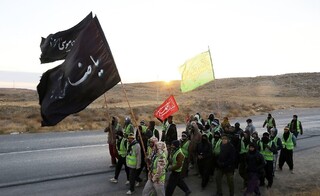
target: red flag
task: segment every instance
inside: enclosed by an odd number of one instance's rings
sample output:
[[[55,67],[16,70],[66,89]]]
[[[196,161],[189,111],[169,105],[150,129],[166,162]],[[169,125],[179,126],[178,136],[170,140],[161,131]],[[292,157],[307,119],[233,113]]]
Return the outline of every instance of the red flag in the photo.
[[[154,116],[157,118],[161,119],[162,121],[168,117],[172,114],[178,111],[179,109],[177,104],[175,100],[173,95],[171,95],[154,111]]]

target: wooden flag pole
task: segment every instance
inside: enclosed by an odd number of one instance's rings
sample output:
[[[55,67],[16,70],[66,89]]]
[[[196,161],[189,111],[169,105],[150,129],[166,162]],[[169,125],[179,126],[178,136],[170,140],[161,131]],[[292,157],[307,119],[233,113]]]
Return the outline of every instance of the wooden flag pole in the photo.
[[[113,144],[114,140],[113,136],[114,132],[113,134],[114,131],[112,127],[111,119],[110,116],[108,108],[107,101],[105,93],[104,94],[104,99],[107,112],[107,119],[109,126],[109,130],[110,128],[109,133],[110,133],[112,137],[111,136],[111,141]]]
[[[220,109],[220,103],[219,96],[217,94],[219,93],[215,93],[217,101],[218,113],[220,116],[221,118],[222,116]],[[211,65],[212,69],[213,77],[215,80],[215,77],[214,73],[215,73],[213,68],[213,64],[210,50],[209,46],[208,45],[208,50],[210,58]],[[217,91],[216,82],[214,81],[214,90]]]
[[[133,111],[131,107],[129,102],[128,97],[123,84],[122,81],[120,81],[121,83],[122,88],[126,98],[126,100],[130,109],[131,114],[133,118],[135,125],[137,128],[138,134],[140,138],[142,145],[143,152],[145,156],[146,159],[147,155],[146,157],[146,151],[144,145],[142,136],[138,126],[138,124]]]

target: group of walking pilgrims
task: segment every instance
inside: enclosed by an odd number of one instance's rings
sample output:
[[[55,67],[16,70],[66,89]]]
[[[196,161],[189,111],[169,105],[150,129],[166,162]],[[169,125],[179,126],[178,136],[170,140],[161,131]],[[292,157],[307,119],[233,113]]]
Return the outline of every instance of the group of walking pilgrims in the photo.
[[[242,195],[260,195],[259,187],[264,186],[268,189],[272,187],[276,167],[281,172],[285,162],[293,175],[293,152],[298,134],[303,134],[302,124],[298,119],[297,115],[293,115],[293,119],[284,128],[283,134],[279,135],[274,118],[269,114],[262,126],[267,128],[260,139],[251,119],[246,120],[247,125],[244,130],[240,128],[240,123],[236,122],[233,127],[229,122],[228,117],[224,117],[222,123],[211,113],[205,121],[198,112],[188,118],[186,122],[186,128],[178,139],[177,128],[173,121],[173,115],[161,122],[162,126],[160,132],[155,126],[155,121],[146,122],[142,120],[136,129],[132,123],[130,117],[125,117],[124,126],[120,125],[118,118],[114,116],[110,125],[105,130],[108,134],[109,151],[111,156],[112,165],[109,167],[115,167],[114,177],[110,179],[110,183],[118,183],[118,177],[124,165],[127,181],[123,182],[130,187],[126,194],[130,195],[135,193],[135,187],[142,186],[144,171],[146,175],[145,184],[142,192],[143,196],[155,195],[160,196],[172,196],[177,185],[187,196],[192,193],[184,180],[189,174],[189,170],[193,170],[201,179],[202,190],[206,189],[210,181],[216,181],[216,196],[222,195],[222,179],[225,175],[230,195],[234,195],[234,173],[238,172],[243,180]],[[278,156],[280,151],[279,162]]]

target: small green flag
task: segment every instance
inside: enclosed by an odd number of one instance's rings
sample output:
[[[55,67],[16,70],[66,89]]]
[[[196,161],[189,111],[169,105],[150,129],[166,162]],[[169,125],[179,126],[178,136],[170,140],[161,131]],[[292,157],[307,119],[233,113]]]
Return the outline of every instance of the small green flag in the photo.
[[[188,60],[181,66],[180,66],[179,70],[181,74],[181,91],[183,92],[187,92],[193,90],[198,87],[203,85],[215,79],[214,74],[213,68],[210,57],[210,52],[206,51]]]

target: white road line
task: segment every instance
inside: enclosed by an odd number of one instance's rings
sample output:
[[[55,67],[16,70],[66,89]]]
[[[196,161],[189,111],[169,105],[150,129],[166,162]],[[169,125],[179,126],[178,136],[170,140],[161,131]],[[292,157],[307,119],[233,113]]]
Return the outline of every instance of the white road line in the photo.
[[[75,149],[79,148],[79,149],[83,148],[87,148],[102,147],[109,145],[107,144],[100,144],[98,145],[92,145],[78,146],[66,147],[56,148],[46,149],[32,150],[20,151],[14,152],[0,153],[0,156],[7,155],[19,154],[32,153],[38,152],[53,151],[64,150]]]

